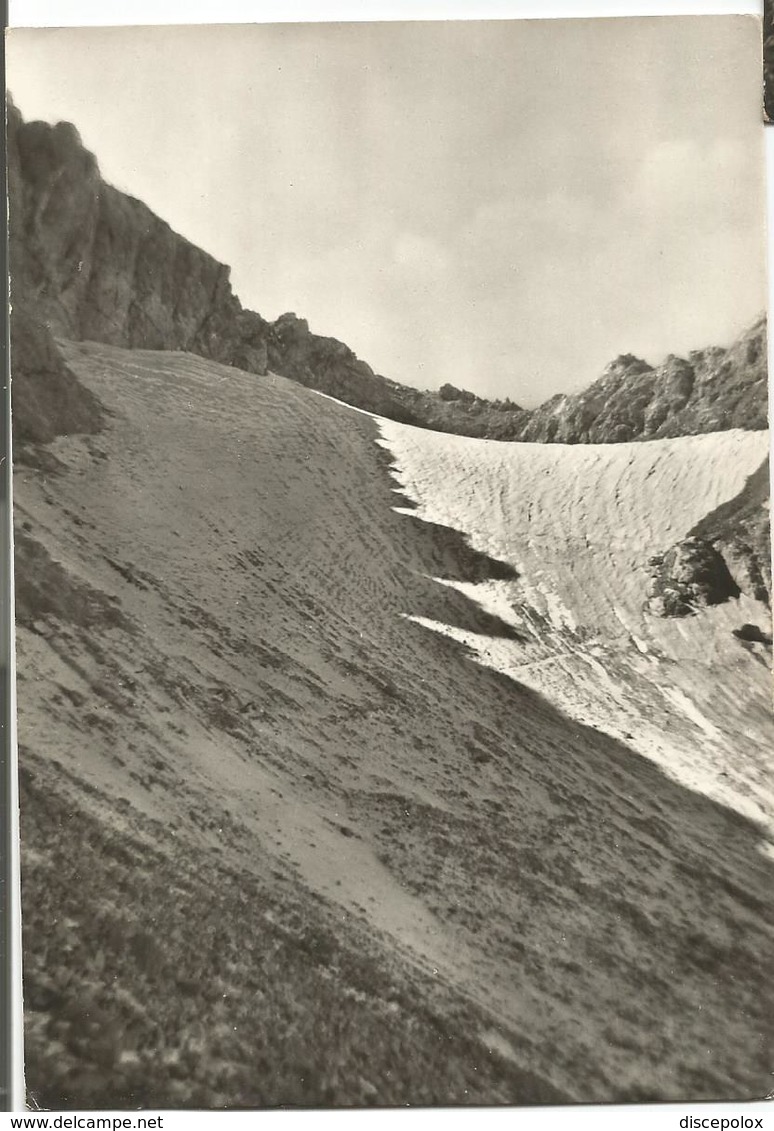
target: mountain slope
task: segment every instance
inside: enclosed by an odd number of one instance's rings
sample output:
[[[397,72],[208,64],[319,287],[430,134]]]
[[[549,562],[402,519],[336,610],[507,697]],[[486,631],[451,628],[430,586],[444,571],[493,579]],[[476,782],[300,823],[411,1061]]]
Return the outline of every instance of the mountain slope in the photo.
[[[28,1084],[38,1103],[67,1107],[569,1102],[575,1100],[750,1098],[767,1091],[772,1012],[764,991],[771,943],[771,720],[768,665],[765,323],[759,321],[728,350],[710,349],[657,366],[624,356],[583,394],[553,399],[533,412],[444,386],[437,394],[408,389],[376,374],[342,342],[317,335],[294,313],[270,322],[238,303],[225,267],[175,233],[143,204],[105,184],[72,126],[25,122],[9,108],[18,648]],[[716,606],[687,602],[680,618],[655,617],[648,593],[654,560],[683,568],[686,544],[722,554],[733,575]],[[450,434],[542,441],[500,445]]]
[[[85,150],[72,124],[25,123],[11,102],[8,107],[8,154],[10,213],[10,260],[14,302],[60,336],[136,348],[185,350],[262,375],[270,370],[354,405],[399,421],[448,432],[494,439],[578,443],[615,442],[709,432],[727,428],[764,429],[767,419],[765,320],[761,318],[728,349],[716,348],[693,352],[688,359],[669,357],[657,368],[629,355],[616,359],[593,386],[576,395],[554,397],[532,412],[507,401],[491,402],[445,384],[438,392],[417,391],[378,375],[342,342],[310,332],[307,321],[288,312],[272,323],[243,307],[230,288],[229,269],[179,235],[140,202],[103,182],[94,156]]]
[[[748,1098],[767,1091],[772,1012],[766,999],[772,862],[758,850],[763,832],[750,774],[728,750],[732,782],[711,789],[724,803],[685,786],[681,764],[666,773],[615,730],[620,704],[603,717],[586,716],[522,669],[552,671],[561,641],[635,695],[672,673],[677,698],[686,685],[749,698],[744,755],[771,733],[755,645],[701,658],[671,622],[650,627],[664,654],[643,656],[632,638],[641,625],[632,574],[644,546],[628,547],[625,526],[607,554],[599,499],[617,497],[616,513],[654,514],[653,541],[673,535],[734,495],[761,457],[759,439],[735,435],[603,448],[480,444],[373,419],[276,376],[255,377],[184,353],[123,350],[93,343],[61,343],[67,370],[104,407],[101,432],[60,437],[49,445],[58,470],[19,467],[15,491],[23,585],[19,589],[19,728],[25,783],[23,824],[29,1086],[40,1102],[74,1107],[215,1105]],[[617,604],[601,598],[612,569],[622,577],[624,608],[609,654],[595,653],[594,627],[616,628]],[[705,738],[679,709],[669,721],[677,752]],[[523,660],[519,671],[476,662],[484,644]],[[597,506],[578,507],[576,527],[556,505],[571,489]],[[586,533],[596,548],[579,572],[576,549]],[[498,597],[521,593],[520,617]],[[450,457],[455,444],[469,446],[474,459]]]

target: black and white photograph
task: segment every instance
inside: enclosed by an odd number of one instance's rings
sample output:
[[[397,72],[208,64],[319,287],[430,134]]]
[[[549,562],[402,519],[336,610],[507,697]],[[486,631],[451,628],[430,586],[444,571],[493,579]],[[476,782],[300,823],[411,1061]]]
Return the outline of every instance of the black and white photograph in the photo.
[[[44,1110],[474,1107],[764,1100],[774,1086],[774,785],[765,197],[760,18],[738,15],[10,29],[6,42],[16,655],[26,1105]]]

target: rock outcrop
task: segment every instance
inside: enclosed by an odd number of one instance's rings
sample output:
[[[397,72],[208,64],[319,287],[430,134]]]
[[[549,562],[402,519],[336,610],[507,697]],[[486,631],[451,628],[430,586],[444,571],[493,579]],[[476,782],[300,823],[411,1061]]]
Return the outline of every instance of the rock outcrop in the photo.
[[[94,340],[124,347],[188,351],[260,375],[272,370],[361,407],[403,420],[415,419],[393,390],[399,387],[377,375],[343,343],[311,333],[306,321],[288,313],[273,323],[243,308],[231,288],[228,268],[183,238],[142,203],[103,182],[95,159],[83,146],[75,128],[67,123],[24,122],[11,102],[7,108],[12,296],[14,307],[44,326],[40,333],[78,340]]]
[[[765,119],[769,122],[774,122],[774,6],[768,2],[763,5],[763,70],[764,88],[763,93]]]
[[[597,382],[578,395],[554,397],[532,412],[509,401],[489,401],[447,384],[435,393],[408,388],[377,374],[340,341],[311,332],[305,320],[286,313],[273,323],[243,307],[231,289],[228,268],[183,238],[142,203],[103,182],[95,158],[83,146],[76,129],[68,123],[25,122],[11,102],[8,107],[8,166],[10,205],[10,258],[14,306],[26,311],[57,337],[94,340],[130,348],[184,350],[261,375],[271,370],[364,409],[402,421],[442,431],[494,439],[576,443],[621,442],[736,428],[761,429],[767,422],[765,323],[761,317],[731,348],[697,351],[685,359],[670,356],[657,368],[629,354],[615,359]]]
[[[678,542],[664,554],[652,557],[649,563],[653,569],[647,592],[648,598],[647,606],[649,611],[657,616],[680,617],[692,615],[703,607],[719,604],[732,597],[738,596],[740,591],[720,553],[708,542],[696,537],[689,537]]]
[[[722,555],[741,590],[756,599],[769,603],[772,583],[771,563],[769,463],[768,459],[747,481],[742,491],[734,498],[705,517],[690,533],[711,543]]]
[[[688,536],[664,553],[651,559],[653,570],[648,588],[647,608],[655,616],[684,616],[695,612],[700,606],[715,604],[741,593],[770,605],[771,583],[771,558],[769,464],[767,459],[748,480],[740,493],[707,515],[689,531]]]
[[[268,363],[271,370],[295,381],[358,407],[408,423],[420,423],[408,404],[400,397],[401,386],[378,375],[347,346],[334,338],[317,335],[311,332],[307,321],[291,313],[284,313],[272,324],[268,338]]]
[[[532,412],[518,439],[538,442],[605,443],[655,439],[720,431],[730,428],[757,430],[767,427],[767,393],[766,320],[762,316],[728,349],[716,347],[690,353],[686,359],[671,355],[657,368],[631,355],[620,356],[607,367],[601,378],[577,396],[556,396]]]
[[[266,323],[259,315],[244,310],[229,286],[229,269],[173,231],[141,202],[103,183],[95,158],[85,149],[75,128],[67,123],[24,122],[11,103],[7,117],[10,214],[10,259],[13,306],[27,308],[55,335],[75,339],[90,339],[130,348],[186,350],[266,373]]]
[[[64,361],[48,329],[33,319],[23,307],[12,312],[13,366],[14,388],[13,416],[15,456],[23,461],[40,460],[39,446],[47,444],[58,435],[72,433],[94,433],[102,427],[104,413],[96,397],[81,384]]]

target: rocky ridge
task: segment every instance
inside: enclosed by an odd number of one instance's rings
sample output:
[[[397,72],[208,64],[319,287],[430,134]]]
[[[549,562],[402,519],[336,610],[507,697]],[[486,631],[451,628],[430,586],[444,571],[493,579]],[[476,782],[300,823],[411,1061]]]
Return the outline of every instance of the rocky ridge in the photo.
[[[306,321],[288,313],[272,323],[243,307],[231,289],[229,268],[183,238],[142,203],[103,182],[95,159],[83,146],[76,129],[68,123],[25,122],[11,102],[7,113],[10,216],[10,259],[14,310],[28,312],[53,336],[76,340],[93,340],[121,347],[186,351],[263,376],[270,370],[371,410],[404,419],[408,415],[392,392],[393,385],[377,375],[342,342],[310,333]],[[17,428],[28,429],[23,404],[18,410]]]
[[[598,380],[579,394],[554,396],[533,411],[506,401],[488,401],[447,383],[437,391],[419,391],[382,377],[338,339],[312,333],[306,320],[288,312],[272,322],[243,307],[231,288],[228,268],[178,234],[145,205],[102,181],[97,163],[70,123],[26,122],[9,99],[7,115],[14,378],[14,436],[18,458],[41,461],[40,447],[58,433],[96,431],[100,425],[101,407],[68,370],[54,339],[89,340],[130,348],[186,351],[263,377],[271,371],[358,407],[404,423],[479,438],[546,443],[619,443],[740,428],[759,431],[767,426],[766,320],[762,316],[728,348],[710,347],[682,358],[671,355],[658,367],[627,353],[612,361]],[[690,532],[720,554],[743,590],[767,600],[770,589],[768,474],[764,470],[748,496],[732,501],[718,518],[722,529]],[[651,583],[650,606],[663,615],[685,615],[703,586],[704,555],[679,544],[665,552]],[[688,578],[691,562],[699,572],[688,579],[689,597],[662,600],[673,557]]]
[[[33,312],[54,336],[135,348],[183,350],[263,376],[270,370],[361,408],[400,421],[447,432],[501,440],[576,443],[619,442],[707,432],[728,428],[763,429],[767,422],[766,327],[762,316],[728,349],[717,347],[668,358],[657,368],[629,354],[615,359],[596,382],[579,394],[555,396],[533,411],[508,401],[489,401],[447,384],[438,391],[422,391],[403,386],[378,374],[341,341],[311,332],[306,320],[288,312],[273,322],[243,307],[232,291],[228,268],[178,234],[144,204],[103,182],[95,157],[85,149],[73,124],[25,122],[11,101],[8,108],[8,171],[11,208],[10,256],[14,305]]]
[[[761,316],[728,348],[714,347],[692,352],[685,358],[670,355],[657,368],[632,355],[624,355],[609,364],[602,376],[583,392],[570,396],[558,395],[534,410],[518,438],[529,441],[576,443],[605,443],[666,438],[739,428],[756,431],[767,427],[766,317]]]

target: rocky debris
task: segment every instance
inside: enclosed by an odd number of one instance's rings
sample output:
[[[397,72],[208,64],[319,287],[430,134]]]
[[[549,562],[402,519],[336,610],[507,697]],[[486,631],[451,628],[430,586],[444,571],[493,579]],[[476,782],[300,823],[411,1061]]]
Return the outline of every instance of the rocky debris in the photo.
[[[769,604],[771,589],[771,559],[769,461],[767,459],[748,480],[739,494],[706,516],[689,534],[711,543],[722,555],[741,590],[756,600]]]
[[[758,643],[762,644],[766,647],[772,647],[772,634],[763,630],[757,625],[746,623],[733,631],[733,635],[742,642],[749,643]]]
[[[64,362],[48,329],[36,321],[23,309],[13,309],[11,320],[13,376],[13,415],[15,456],[30,461],[36,459],[40,445],[48,443],[58,435],[74,432],[95,433],[102,427],[104,412],[96,397],[82,385]]]
[[[673,545],[666,553],[652,557],[648,562],[653,569],[647,591],[647,608],[654,615],[665,617],[682,617],[692,615],[700,608],[721,603],[729,598],[739,596],[740,591],[720,553],[709,543],[698,537],[689,537]]]
[[[613,361],[596,383],[578,395],[554,397],[531,412],[508,400],[490,401],[448,384],[433,392],[408,388],[375,373],[342,342],[313,333],[304,319],[288,312],[272,323],[243,307],[232,291],[228,268],[178,234],[139,201],[104,183],[94,156],[84,148],[76,129],[68,123],[25,122],[10,101],[8,108],[8,168],[10,207],[10,261],[14,307],[28,311],[56,337],[94,340],[130,348],[184,350],[261,375],[270,370],[368,411],[435,430],[492,439],[574,443],[611,443],[737,428],[762,429],[767,425],[765,322],[762,318],[729,349],[715,348],[691,353],[687,359],[670,356],[657,368],[627,353]]]

